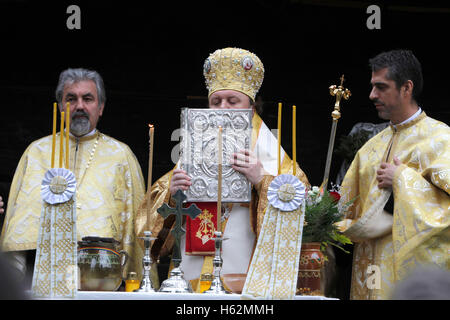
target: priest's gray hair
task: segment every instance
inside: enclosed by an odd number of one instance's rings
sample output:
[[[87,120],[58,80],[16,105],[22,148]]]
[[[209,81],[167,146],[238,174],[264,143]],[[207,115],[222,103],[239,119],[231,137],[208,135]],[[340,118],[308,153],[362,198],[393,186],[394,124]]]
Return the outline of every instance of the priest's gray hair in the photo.
[[[94,82],[96,86],[98,99],[99,103],[99,107],[106,102],[106,97],[103,79],[97,71],[80,68],[70,68],[60,73],[59,80],[55,93],[57,102],[61,105],[62,102],[64,86],[67,84],[71,85],[71,84],[82,81],[90,80]]]

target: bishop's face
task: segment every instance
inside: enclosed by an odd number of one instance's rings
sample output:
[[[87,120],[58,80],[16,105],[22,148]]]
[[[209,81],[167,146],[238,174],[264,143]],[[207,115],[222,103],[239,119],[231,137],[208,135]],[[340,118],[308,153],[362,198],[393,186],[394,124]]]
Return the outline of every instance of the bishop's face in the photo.
[[[210,96],[208,101],[209,103],[209,108],[216,109],[251,109],[250,101],[249,97],[245,94],[238,91],[232,90],[220,90],[215,92]]]
[[[388,68],[384,68],[377,71],[372,72],[372,76],[371,81],[372,89],[369,98],[374,104],[380,118],[386,120],[391,120],[397,117],[395,116],[401,112],[402,99],[399,88],[397,89],[395,81],[391,80],[387,78]]]
[[[70,103],[71,119],[70,132],[76,136],[82,136],[93,130],[96,126],[104,108],[104,103],[99,105],[97,90],[95,82],[90,80],[84,80],[70,84],[64,85],[63,95],[62,99],[64,111],[68,102]]]

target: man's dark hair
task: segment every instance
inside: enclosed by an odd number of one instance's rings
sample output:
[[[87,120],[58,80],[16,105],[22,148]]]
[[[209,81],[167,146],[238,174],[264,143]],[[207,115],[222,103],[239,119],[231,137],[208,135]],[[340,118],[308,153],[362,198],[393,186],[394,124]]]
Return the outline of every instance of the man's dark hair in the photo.
[[[395,82],[398,89],[410,79],[413,83],[413,88],[412,97],[416,102],[422,91],[423,85],[423,80],[421,64],[410,50],[394,50],[387,52],[383,52],[371,59],[368,60],[373,73],[384,68],[388,68],[387,78]]]

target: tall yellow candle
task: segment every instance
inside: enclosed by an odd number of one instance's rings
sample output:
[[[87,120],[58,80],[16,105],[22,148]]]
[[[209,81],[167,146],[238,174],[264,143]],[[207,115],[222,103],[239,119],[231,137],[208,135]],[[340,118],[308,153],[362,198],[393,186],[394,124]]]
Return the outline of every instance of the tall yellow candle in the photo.
[[[64,140],[64,122],[65,118],[64,117],[65,113],[63,110],[61,113],[61,117],[60,136],[60,145],[59,164],[59,168],[62,168],[63,166],[63,158]]]
[[[51,163],[51,168],[54,168],[55,164],[55,155],[56,139],[56,135],[57,117],[57,104],[55,101],[53,107],[53,119],[52,138],[52,144]]]
[[[279,103],[278,106],[278,147],[278,153],[277,157],[278,165],[278,175],[282,174],[281,173],[281,127],[282,109],[282,103]]]
[[[148,187],[147,208],[147,219],[146,230],[150,230],[150,226],[149,225],[150,221],[151,207],[151,197],[152,173],[153,154],[154,138],[154,126],[151,124],[149,124],[149,152],[148,173],[148,181],[147,183]]]
[[[69,141],[70,123],[70,103],[67,103],[66,110],[66,142],[65,140],[66,146],[66,158],[65,156],[66,164],[66,168],[69,169],[69,150],[70,152],[69,145]]]
[[[292,132],[293,150],[293,174],[295,177],[296,173],[296,107],[297,106],[293,105],[293,125]]]
[[[153,155],[154,135],[154,126],[150,124],[149,125],[149,154],[148,173],[148,190],[152,189],[151,188],[152,178],[152,163]]]
[[[218,194],[217,207],[217,231],[221,232],[221,214],[222,208],[221,204],[222,186],[222,128],[223,127],[219,126],[218,141],[218,189],[217,196]]]

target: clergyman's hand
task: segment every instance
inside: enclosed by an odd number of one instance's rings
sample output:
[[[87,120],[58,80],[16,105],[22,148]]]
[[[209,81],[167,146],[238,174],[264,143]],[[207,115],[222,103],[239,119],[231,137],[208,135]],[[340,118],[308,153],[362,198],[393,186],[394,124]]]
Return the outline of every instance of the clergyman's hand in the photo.
[[[242,150],[232,155],[232,161],[231,159],[232,168],[241,173],[245,175],[248,180],[254,185],[258,184],[264,176],[268,174],[264,169],[261,162],[254,155],[250,150]]]
[[[393,164],[384,162],[379,166],[381,167],[377,170],[377,174],[376,178],[378,182],[378,186],[380,189],[385,188],[392,188],[392,183],[394,176],[396,170],[401,164],[400,160],[396,157],[395,156],[393,160],[394,162]]]
[[[0,214],[3,214],[4,212],[4,207],[3,209],[4,203],[2,198],[0,195]]]
[[[187,174],[187,172],[181,169],[175,169],[173,172],[172,178],[170,182],[170,185],[169,190],[172,196],[175,195],[176,191],[179,189],[186,191],[191,185],[191,179]]]

